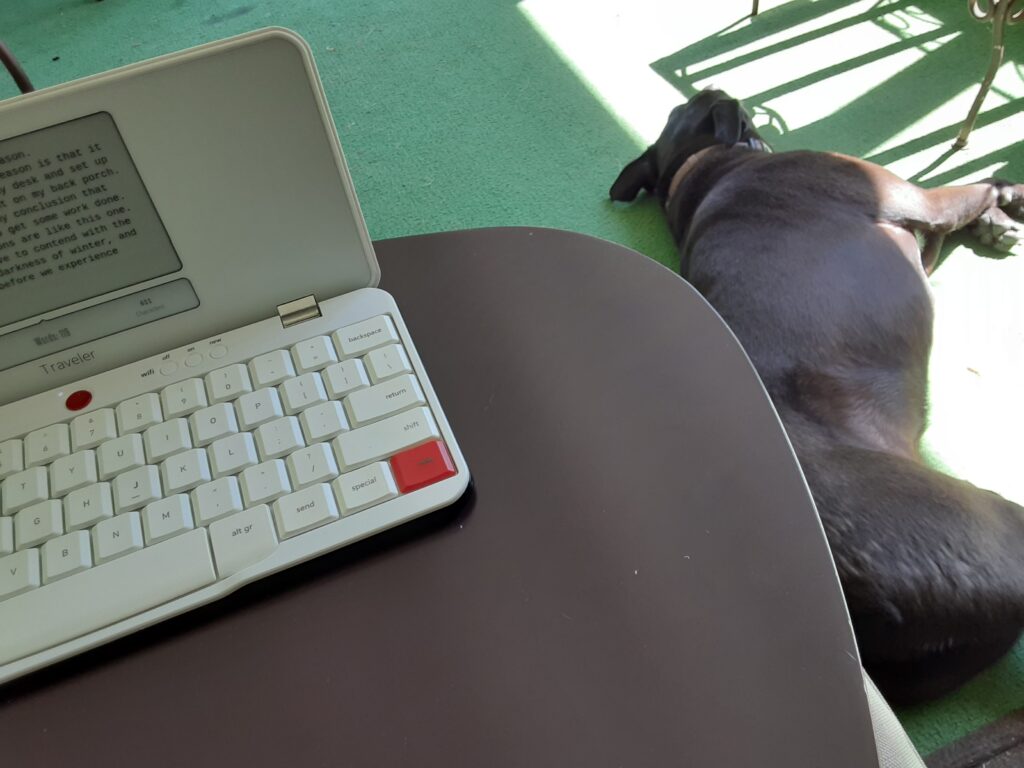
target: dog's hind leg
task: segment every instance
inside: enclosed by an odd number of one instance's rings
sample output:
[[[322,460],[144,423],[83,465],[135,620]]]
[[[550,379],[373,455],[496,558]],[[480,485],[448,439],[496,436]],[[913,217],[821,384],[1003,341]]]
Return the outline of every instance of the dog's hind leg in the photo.
[[[959,187],[945,187],[928,190],[924,192],[932,212],[932,219],[939,222],[939,226],[930,232],[944,233],[966,228],[983,243],[1008,252],[1024,239],[1024,223],[1016,220],[1024,217],[1024,186],[994,179],[985,182]]]
[[[977,183],[959,186],[951,186],[920,190],[923,197],[924,209],[917,223],[926,229],[948,233],[964,228],[975,222],[987,211],[997,209],[1015,218],[1024,216],[1024,184],[1015,184],[995,178]],[[908,219],[913,220],[916,212],[910,209]]]
[[[878,220],[920,231],[947,234],[965,228],[979,219],[987,210],[998,209],[1013,218],[1024,218],[1024,184],[1015,184],[1001,179],[991,179],[971,184],[925,189],[909,182],[881,167],[864,161],[857,161],[861,171],[870,179],[877,202]]]
[[[936,264],[944,237],[950,233],[967,228],[984,243],[1009,251],[1024,239],[1024,225],[1017,219],[1024,219],[1024,185],[997,179],[991,179],[972,184],[925,189],[904,180],[880,166],[855,160],[862,172],[869,177],[876,199],[878,221],[921,233],[925,239],[922,255],[922,262],[926,272],[931,272]]]
[[[1007,651],[1024,627],[1024,509],[1003,498],[899,456],[836,444],[827,445],[792,423],[787,424],[830,543],[866,668],[887,695],[900,703],[931,698],[954,689]]]
[[[907,206],[907,201],[915,199],[916,195],[898,194],[886,201],[889,215],[903,215],[906,224],[924,234],[925,242],[922,252],[922,262],[926,272],[931,273],[936,265],[943,240],[946,234],[966,228],[983,243],[1008,252],[1024,239],[1024,223],[1016,220],[1024,217],[1024,185],[997,180],[961,186],[920,190],[920,201]]]

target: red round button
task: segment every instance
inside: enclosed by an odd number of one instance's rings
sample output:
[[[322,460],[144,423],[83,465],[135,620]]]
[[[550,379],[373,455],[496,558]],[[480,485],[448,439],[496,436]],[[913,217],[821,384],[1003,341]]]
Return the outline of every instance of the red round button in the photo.
[[[78,411],[88,406],[92,400],[92,393],[85,390],[80,390],[74,392],[66,398],[65,404],[67,409],[73,411]]]

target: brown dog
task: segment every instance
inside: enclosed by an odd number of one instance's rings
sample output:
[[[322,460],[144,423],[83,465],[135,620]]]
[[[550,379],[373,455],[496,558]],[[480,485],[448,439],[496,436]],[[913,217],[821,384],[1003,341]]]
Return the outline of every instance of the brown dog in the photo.
[[[1008,651],[1024,627],[1024,508],[930,468],[922,461],[919,445],[926,421],[926,381],[932,336],[933,308],[926,275],[935,267],[944,235],[963,228],[1006,250],[1024,237],[1024,185],[995,181],[925,191],[868,162],[835,154],[808,152],[770,153],[740,104],[721,91],[705,91],[673,111],[659,140],[623,170],[609,192],[613,200],[630,201],[643,189],[660,199],[681,254],[681,274],[709,300],[742,342],[774,402],[801,463],[831,545],[866,668],[891,700],[903,702],[934,697],[954,688]]]

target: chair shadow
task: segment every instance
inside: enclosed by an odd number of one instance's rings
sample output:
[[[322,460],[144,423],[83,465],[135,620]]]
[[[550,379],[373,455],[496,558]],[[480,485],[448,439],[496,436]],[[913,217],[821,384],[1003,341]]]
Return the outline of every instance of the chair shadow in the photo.
[[[733,72],[742,66],[865,23],[872,24],[892,34],[893,43],[830,65],[818,67],[759,92],[734,93],[752,112],[770,120],[762,134],[779,150],[797,149],[830,150],[890,163],[937,144],[951,143],[960,127],[956,123],[873,155],[869,153],[964,91],[975,92],[988,65],[992,47],[991,26],[973,20],[962,5],[944,0],[881,0],[867,10],[833,22],[823,18],[855,1],[793,0],[741,24],[736,24],[650,64],[653,70],[689,99],[713,77]],[[917,61],[893,73],[887,80],[817,121],[794,128],[768,104],[774,99],[909,49],[926,51]],[[998,106],[984,107],[977,126],[988,125],[1021,109],[1022,99]],[[1019,47],[1006,46],[1006,59],[1020,70]],[[799,26],[799,30],[779,41],[773,38]],[[911,32],[911,22],[925,31]],[[758,47],[759,40],[774,39]],[[1015,164],[1020,167],[1019,149]]]

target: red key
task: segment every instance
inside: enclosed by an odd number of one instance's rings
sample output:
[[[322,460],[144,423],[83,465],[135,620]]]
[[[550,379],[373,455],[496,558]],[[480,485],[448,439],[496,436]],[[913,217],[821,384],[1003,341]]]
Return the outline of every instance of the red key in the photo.
[[[456,474],[455,467],[443,442],[435,440],[404,451],[391,457],[390,464],[400,492],[408,493]]]

